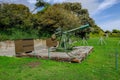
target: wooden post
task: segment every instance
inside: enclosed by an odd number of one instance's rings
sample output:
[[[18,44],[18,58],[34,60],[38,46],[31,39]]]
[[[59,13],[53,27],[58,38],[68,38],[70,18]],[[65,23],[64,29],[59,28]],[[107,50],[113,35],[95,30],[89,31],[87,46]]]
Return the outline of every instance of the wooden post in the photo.
[[[0,40],[0,48],[2,48],[2,44]]]
[[[118,52],[116,48],[115,59],[115,66],[117,72],[118,70]]]
[[[48,46],[48,57],[50,60],[50,48]]]
[[[119,40],[118,45],[120,45],[120,41]]]

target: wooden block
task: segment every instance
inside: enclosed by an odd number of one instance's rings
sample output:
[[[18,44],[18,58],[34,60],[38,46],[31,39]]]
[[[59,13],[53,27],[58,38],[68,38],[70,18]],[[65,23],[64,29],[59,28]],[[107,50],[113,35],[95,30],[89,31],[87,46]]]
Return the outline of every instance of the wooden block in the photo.
[[[34,47],[33,46],[29,46],[27,47],[23,47],[25,53],[26,52],[33,51],[34,49]]]
[[[49,47],[56,47],[57,45],[57,40],[54,40],[50,38],[46,40],[46,46]]]
[[[34,43],[33,39],[24,39],[22,40],[15,40],[15,50],[16,54],[20,53],[29,52],[34,50]]]
[[[16,54],[21,53],[25,52],[24,51],[22,43],[22,40],[15,40],[15,50]]]
[[[30,45],[34,45],[34,43],[33,39],[30,39],[26,40],[28,39],[23,39],[23,46]]]
[[[80,63],[80,60],[76,58],[75,58],[70,61],[73,63]]]

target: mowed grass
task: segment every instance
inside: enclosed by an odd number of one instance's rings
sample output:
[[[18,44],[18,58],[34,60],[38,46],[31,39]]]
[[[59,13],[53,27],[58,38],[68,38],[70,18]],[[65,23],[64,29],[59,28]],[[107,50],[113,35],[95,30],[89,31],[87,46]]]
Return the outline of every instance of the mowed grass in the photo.
[[[105,45],[99,45],[97,44],[99,39],[97,38],[91,38],[93,39],[89,39],[88,42],[89,46],[93,46],[94,48],[94,49],[86,59],[81,63],[77,63],[59,62],[50,60],[46,60],[33,58],[25,58],[7,57],[0,57],[0,80],[120,80],[120,45],[118,45],[119,39],[117,38],[109,38],[105,40],[107,44]],[[119,55],[118,58],[118,70],[116,70],[115,65],[115,55],[116,51]],[[73,45],[79,46],[80,45],[83,45],[78,42]],[[36,63],[37,61],[37,64],[33,64]]]

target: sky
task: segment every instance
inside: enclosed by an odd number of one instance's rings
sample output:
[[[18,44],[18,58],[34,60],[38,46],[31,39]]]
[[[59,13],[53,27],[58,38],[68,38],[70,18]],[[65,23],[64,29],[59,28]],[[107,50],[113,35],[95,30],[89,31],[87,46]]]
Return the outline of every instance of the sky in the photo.
[[[43,0],[52,4],[56,3],[69,2],[77,2],[81,3],[83,8],[88,9],[89,13],[91,18],[93,18],[95,22],[99,27],[105,31],[108,30],[113,31],[111,30],[116,29],[120,30],[120,0]],[[0,0],[0,4],[2,2],[15,3],[19,4],[23,4],[29,7],[31,11],[32,10],[33,10],[35,6],[34,5],[36,2],[36,0]]]

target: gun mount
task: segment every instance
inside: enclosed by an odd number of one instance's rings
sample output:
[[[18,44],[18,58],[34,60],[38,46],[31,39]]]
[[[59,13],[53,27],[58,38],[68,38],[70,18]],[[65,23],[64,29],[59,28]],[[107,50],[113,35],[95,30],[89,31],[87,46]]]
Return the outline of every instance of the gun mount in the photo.
[[[62,31],[60,28],[59,31],[58,31],[53,35],[56,35],[60,38],[59,43],[58,49],[62,49],[66,50],[69,49],[70,46],[69,41],[69,36],[68,38],[69,33],[72,33],[78,30],[83,30],[91,26],[88,25],[90,24],[85,24],[87,25],[83,25],[79,27],[66,31]],[[53,45],[51,44],[49,45],[48,43],[50,43],[49,39],[47,42],[46,42],[48,46],[49,48],[49,46],[53,46],[55,43],[56,45],[56,39],[55,42],[51,42],[54,43]],[[52,36],[51,39],[52,41]]]
[[[61,31],[61,30],[55,33],[55,35],[59,35],[60,33],[59,47],[58,45],[59,50],[61,48],[65,50],[70,49],[71,48],[69,42],[69,37],[68,36],[69,34],[74,32],[78,30],[83,30],[91,26],[88,25],[90,24],[85,24],[87,25],[83,25],[79,27],[66,31]]]

